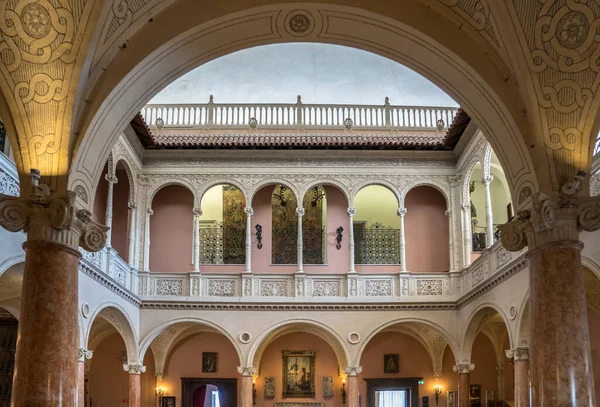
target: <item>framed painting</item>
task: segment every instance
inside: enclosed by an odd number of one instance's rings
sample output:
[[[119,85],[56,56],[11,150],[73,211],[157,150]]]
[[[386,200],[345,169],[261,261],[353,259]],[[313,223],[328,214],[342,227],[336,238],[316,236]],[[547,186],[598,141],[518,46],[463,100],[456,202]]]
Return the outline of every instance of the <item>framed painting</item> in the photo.
[[[161,407],[176,407],[176,397],[174,396],[163,396],[162,398]]]
[[[202,355],[202,372],[207,373],[216,373],[217,371],[217,353],[211,352],[203,352]]]
[[[384,357],[384,373],[399,373],[399,354],[385,354]]]
[[[282,397],[315,397],[315,351],[282,351],[283,373],[283,386]]]

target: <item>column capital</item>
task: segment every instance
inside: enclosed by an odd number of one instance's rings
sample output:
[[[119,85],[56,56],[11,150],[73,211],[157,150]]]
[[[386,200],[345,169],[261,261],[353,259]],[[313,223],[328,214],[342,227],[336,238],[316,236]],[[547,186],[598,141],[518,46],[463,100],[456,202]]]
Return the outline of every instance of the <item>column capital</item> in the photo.
[[[296,210],[297,215],[300,217],[304,216],[305,212],[305,209],[302,207],[297,207]]]
[[[513,360],[517,361],[520,360],[528,360],[529,358],[529,348],[525,347],[518,347],[518,348],[507,350],[505,352],[507,358]]]
[[[93,355],[93,351],[82,348],[79,348],[78,351],[78,360],[79,362],[83,362],[87,359],[88,360],[92,359]]]
[[[473,369],[474,371],[475,365],[472,363],[467,363],[465,364],[458,364],[453,366],[453,371],[456,373],[463,374],[470,373]]]
[[[347,210],[348,215],[351,217],[355,216],[356,212],[356,208],[352,207],[348,207]]]
[[[352,377],[355,376],[359,376],[362,371],[362,366],[358,366],[354,367],[347,367],[345,368],[345,372],[348,376]]]
[[[193,215],[198,217],[201,216],[202,216],[203,212],[201,208],[193,208]]]
[[[246,207],[245,206],[244,211],[247,215],[248,216],[252,216],[254,215],[254,211],[252,207]]]
[[[445,216],[450,217],[452,215],[452,211],[449,209],[448,208],[445,212]]]
[[[111,174],[105,174],[105,179],[109,184],[113,185],[117,183],[118,183],[118,179],[115,175]]]
[[[493,180],[493,175],[489,175],[482,178],[482,182],[484,186],[489,186],[490,184]]]
[[[146,366],[140,365],[123,364],[123,370],[129,373],[130,374],[140,374],[145,372],[146,370]]]
[[[583,177],[579,176],[576,181],[563,185],[559,198],[550,198],[540,193],[533,194],[532,208],[518,212],[515,220],[500,226],[502,244],[508,251],[518,251],[527,246],[531,250],[549,243],[561,241],[579,241],[579,230],[592,231],[600,229],[600,197],[594,197],[580,198],[575,196],[578,185]]]
[[[52,194],[48,186],[38,184],[40,175],[36,171],[32,187],[33,191],[28,199],[0,194],[0,225],[11,232],[24,231],[27,235],[27,241],[48,241],[62,244],[76,249],[80,246],[87,251],[96,252],[102,249],[106,245],[107,233],[109,228],[92,220],[90,211],[78,208],[77,195],[72,191],[68,191],[64,197],[57,197]]]
[[[471,204],[470,202],[468,203],[463,203],[461,206],[462,210],[466,212],[470,212],[471,210]]]
[[[239,366],[237,368],[238,373],[243,377],[251,377],[257,373],[257,369],[253,367],[249,367]]]
[[[406,215],[407,211],[407,209],[405,208],[399,208],[397,211],[397,215],[401,217],[404,217]]]
[[[131,201],[129,201],[128,204],[128,208],[134,210],[132,209],[136,209],[136,205],[137,206],[135,202]]]
[[[154,213],[152,209],[150,208],[149,210],[148,208],[146,212],[148,216],[152,216]]]

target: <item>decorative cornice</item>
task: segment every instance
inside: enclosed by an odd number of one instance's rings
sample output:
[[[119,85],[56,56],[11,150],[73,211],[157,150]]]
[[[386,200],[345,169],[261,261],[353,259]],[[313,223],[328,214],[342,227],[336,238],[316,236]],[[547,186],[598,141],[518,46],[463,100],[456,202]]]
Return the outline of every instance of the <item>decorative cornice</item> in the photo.
[[[256,375],[257,371],[256,368],[252,367],[248,367],[238,366],[237,369],[238,373],[243,377],[252,377],[255,373]]]
[[[128,290],[124,288],[115,280],[104,273],[98,270],[93,266],[88,265],[85,260],[80,260],[79,266],[79,270],[90,277],[97,282],[111,291],[115,293],[130,303],[139,308],[141,307],[142,302],[140,298],[133,294]]]
[[[475,366],[473,363],[469,363],[465,364],[458,364],[453,366],[453,370],[455,373],[462,374],[467,374],[474,370]]]
[[[167,301],[147,301],[143,300],[140,309],[174,309],[197,310],[230,311],[313,311],[317,312],[330,311],[410,311],[433,310],[457,310],[455,303],[410,303],[412,304],[374,303],[370,304],[364,303],[356,303],[352,304],[344,303],[329,304],[299,303],[295,304],[291,303],[250,303],[212,302]]]
[[[525,347],[518,347],[518,348],[507,350],[505,351],[506,355],[507,358],[515,361],[524,360],[528,360],[529,358],[529,348]]]

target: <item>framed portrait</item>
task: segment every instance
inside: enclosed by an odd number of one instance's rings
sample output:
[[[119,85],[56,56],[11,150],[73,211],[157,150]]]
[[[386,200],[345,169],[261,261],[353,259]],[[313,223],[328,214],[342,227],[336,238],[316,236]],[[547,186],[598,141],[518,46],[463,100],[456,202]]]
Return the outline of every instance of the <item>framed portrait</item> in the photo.
[[[202,355],[202,372],[205,373],[216,373],[217,371],[217,353],[211,352],[203,352]]]
[[[399,373],[399,354],[385,354],[384,357],[384,373]]]
[[[283,373],[283,386],[282,397],[315,397],[315,351],[282,351]]]
[[[162,398],[161,407],[176,407],[176,397],[174,396],[163,396]]]
[[[470,387],[470,393],[471,407],[482,407],[481,390],[481,385],[477,384],[471,384]]]

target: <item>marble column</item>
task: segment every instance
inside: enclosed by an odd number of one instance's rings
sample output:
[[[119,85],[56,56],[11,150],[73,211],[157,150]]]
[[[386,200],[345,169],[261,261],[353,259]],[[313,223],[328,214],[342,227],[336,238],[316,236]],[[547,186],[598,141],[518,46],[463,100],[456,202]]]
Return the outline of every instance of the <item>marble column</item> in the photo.
[[[142,365],[123,365],[124,370],[129,373],[129,407],[141,407],[141,373],[146,372],[146,367]]]
[[[467,267],[471,264],[472,244],[472,235],[471,212],[471,207],[470,203],[468,204],[463,204],[461,208],[462,208],[463,228],[463,267]]]
[[[298,217],[297,236],[297,273],[303,273],[303,246],[302,225],[302,219],[305,213],[304,207],[297,207],[296,212]]]
[[[362,365],[357,367],[348,367],[344,370],[347,375],[346,402],[348,407],[358,407],[359,389],[359,376],[362,371]]]
[[[136,229],[137,221],[137,209],[135,203],[131,202],[128,205],[130,210],[129,217],[129,223],[128,246],[128,263],[131,267],[135,267],[135,247],[136,235],[137,227]]]
[[[254,403],[253,402],[253,375],[256,374],[256,369],[252,367],[246,367],[238,366],[238,372],[241,376],[240,397],[240,407],[252,407]]]
[[[488,176],[482,179],[485,196],[486,229],[486,247],[492,246],[494,242],[494,231],[493,220],[492,203],[490,189],[490,185],[493,179],[493,176]]]
[[[106,208],[105,217],[105,224],[109,229],[107,232],[106,245],[111,247],[111,232],[110,228],[112,227],[113,209],[113,195],[114,185],[119,181],[115,175],[110,174],[110,170],[109,173],[105,175],[105,178],[108,183],[108,188]]]
[[[355,273],[355,253],[354,230],[353,221],[356,211],[356,209],[352,207],[348,207],[347,211],[349,218],[348,232],[349,248],[349,268],[348,273]]]
[[[29,197],[16,197],[0,195],[0,226],[12,232],[25,231],[28,239],[23,246],[26,252],[21,296],[21,304],[12,395],[12,406],[58,407],[75,407],[77,398],[78,370],[78,306],[77,301],[78,283],[79,245],[91,252],[99,251],[105,245],[107,228],[92,221],[90,212],[82,209],[74,192],[68,191],[65,196],[53,196],[47,186],[39,184],[40,172],[32,169],[32,192]]]
[[[251,219],[254,213],[253,208],[251,207],[246,207],[244,210],[246,214],[247,218],[246,227],[246,236],[245,259],[246,268],[245,266],[245,272],[250,273],[252,272],[251,262],[252,242],[252,223]]]
[[[76,406],[81,407],[85,407],[85,360],[91,359],[93,355],[93,351],[88,350],[80,348],[78,352],[78,372],[77,395],[77,401]]]
[[[200,272],[200,249],[201,251],[200,244],[200,218],[203,212],[201,208],[194,208],[193,211],[193,258],[194,272]]]
[[[553,407],[558,406],[595,406],[595,396],[588,326],[586,301],[582,274],[581,251],[583,246],[579,240],[579,230],[593,231],[600,228],[600,198],[579,198],[575,196],[582,177],[578,174],[574,182],[563,185],[559,198],[549,198],[540,194],[533,194],[531,209],[519,212],[516,219],[500,228],[502,243],[508,250],[517,251],[529,246],[528,257],[530,284],[530,362],[532,397],[531,402],[533,406]]]
[[[505,351],[508,358],[513,360],[514,366],[514,395],[515,407],[530,407],[530,390],[529,367],[529,349],[521,347]]]
[[[454,372],[458,374],[458,407],[470,407],[471,404],[470,399],[470,373],[474,368],[474,364],[460,364],[453,367]]]
[[[407,272],[406,261],[406,253],[405,230],[405,223],[404,221],[407,210],[406,208],[399,208],[398,211],[398,215],[400,219],[400,228],[399,232],[400,242],[400,258],[401,272]]]
[[[144,254],[144,261],[143,266],[145,273],[150,271],[149,267],[150,255],[150,219],[153,214],[153,209],[148,209],[146,213],[146,217],[144,229],[145,231]]]

